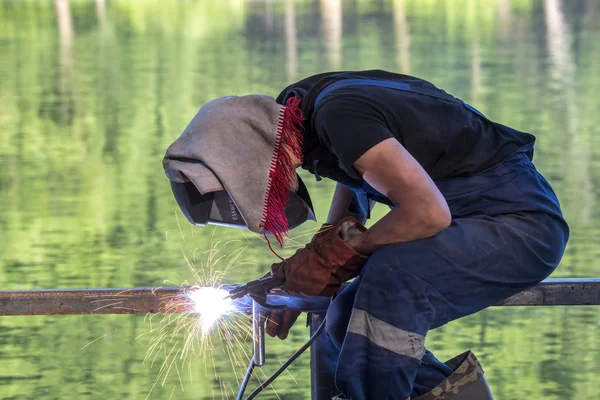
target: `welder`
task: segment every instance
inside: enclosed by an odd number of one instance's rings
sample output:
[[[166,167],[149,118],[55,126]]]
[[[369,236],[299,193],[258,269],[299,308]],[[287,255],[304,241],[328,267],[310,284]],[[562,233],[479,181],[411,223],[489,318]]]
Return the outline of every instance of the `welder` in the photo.
[[[327,313],[326,336],[335,358],[336,399],[484,400],[492,398],[480,364],[470,351],[443,363],[423,345],[428,331],[492,305],[542,281],[558,266],[570,233],[552,188],[532,163],[535,136],[492,121],[477,109],[422,79],[375,69],[368,71],[322,73],[302,80],[285,88],[277,98],[260,95],[234,96],[217,99],[203,105],[179,138],[167,149],[163,164],[177,200],[188,220],[196,225],[217,224],[246,228],[282,243],[289,230],[314,217],[307,189],[295,171],[299,166],[313,174],[319,182],[324,177],[337,181],[327,222],[306,246],[287,259],[272,265],[271,276],[281,279],[283,291],[294,294],[331,296],[339,292],[342,283],[356,278],[335,297]],[[267,332],[284,340],[298,315],[295,311],[272,313]],[[375,202],[390,206],[389,212],[366,229],[364,225]]]

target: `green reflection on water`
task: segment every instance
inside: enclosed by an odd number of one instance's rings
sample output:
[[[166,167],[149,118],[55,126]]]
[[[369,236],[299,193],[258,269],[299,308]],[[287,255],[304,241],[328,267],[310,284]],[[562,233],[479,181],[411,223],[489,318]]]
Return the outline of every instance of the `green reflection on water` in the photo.
[[[165,148],[182,130],[201,104],[215,97],[232,94],[263,93],[274,95],[289,82],[323,70],[384,68],[424,77],[476,106],[491,118],[538,135],[535,163],[556,188],[572,230],[571,241],[556,276],[599,276],[598,247],[599,130],[600,6],[595,0],[562,1],[410,0],[377,1],[255,2],[235,1],[59,2],[37,1],[0,3],[0,226],[0,289],[151,286],[191,279],[181,252],[208,251],[212,238],[246,241],[246,265],[235,270],[227,280],[237,283],[261,275],[274,259],[259,239],[235,231],[192,228],[179,216],[185,242],[179,232],[176,207],[160,163]],[[151,327],[141,316],[0,318],[0,397],[7,399],[146,398],[158,370],[142,363],[151,334],[135,339]],[[470,348],[481,358],[498,400],[595,398],[600,365],[599,312],[595,307],[569,308],[492,309],[453,323],[429,334],[428,347],[444,359]],[[176,374],[172,374],[163,387],[155,387],[150,399],[231,398],[237,384],[230,364],[220,355],[213,368],[196,359],[191,375],[182,372],[185,393],[180,390]],[[308,358],[303,356],[275,386],[282,399],[308,398]],[[268,340],[269,372],[308,336],[299,322],[286,342]],[[333,185],[305,176],[321,221],[326,214]]]

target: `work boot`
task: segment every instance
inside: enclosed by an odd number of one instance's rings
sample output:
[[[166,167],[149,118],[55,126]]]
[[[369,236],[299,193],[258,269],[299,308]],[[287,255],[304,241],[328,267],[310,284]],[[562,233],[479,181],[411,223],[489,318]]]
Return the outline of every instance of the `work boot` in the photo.
[[[494,400],[484,375],[483,369],[475,356],[470,350],[453,358],[445,363],[451,368],[454,372],[433,389],[423,395],[409,400]],[[338,395],[331,400],[346,400]]]
[[[483,369],[473,353],[468,351],[445,362],[454,372],[433,389],[421,396],[411,399],[412,400],[494,400],[484,375]]]

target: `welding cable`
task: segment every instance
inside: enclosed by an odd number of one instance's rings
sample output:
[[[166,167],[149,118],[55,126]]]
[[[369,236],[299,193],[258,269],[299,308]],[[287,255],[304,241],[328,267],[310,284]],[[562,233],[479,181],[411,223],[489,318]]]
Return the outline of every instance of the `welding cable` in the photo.
[[[262,391],[279,376],[282,372],[286,370],[288,366],[296,360],[306,349],[310,347],[322,331],[323,331],[326,321],[325,317],[315,332],[303,346],[301,347],[291,356],[268,378],[259,385],[245,400],[250,400],[254,398]]]
[[[254,368],[255,367],[254,358],[254,353],[251,358],[242,382],[235,400],[242,400],[245,390],[250,379]]]

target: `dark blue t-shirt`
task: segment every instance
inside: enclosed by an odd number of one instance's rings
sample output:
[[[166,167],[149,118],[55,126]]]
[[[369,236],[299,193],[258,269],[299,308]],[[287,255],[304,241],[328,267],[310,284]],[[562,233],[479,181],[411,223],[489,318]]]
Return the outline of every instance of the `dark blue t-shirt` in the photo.
[[[291,85],[278,96],[277,101],[283,104],[291,95],[303,98],[301,107],[306,117],[305,130],[304,168],[317,175],[328,177],[351,187],[359,187],[364,184],[352,164],[369,149],[385,139],[396,138],[434,180],[470,176],[495,165],[525,145],[533,143],[535,139],[532,135],[492,122],[472,111],[458,101],[451,101],[444,99],[447,94],[429,82],[409,76],[376,70],[372,71],[328,73],[312,76]],[[340,79],[363,78],[408,82],[412,86],[433,94],[441,93],[440,98],[413,92],[375,86],[350,86],[337,89],[324,96],[315,107],[315,100],[321,91],[329,85]]]

